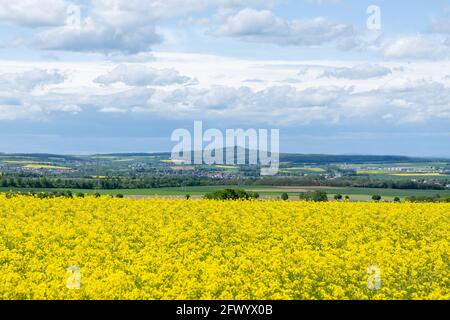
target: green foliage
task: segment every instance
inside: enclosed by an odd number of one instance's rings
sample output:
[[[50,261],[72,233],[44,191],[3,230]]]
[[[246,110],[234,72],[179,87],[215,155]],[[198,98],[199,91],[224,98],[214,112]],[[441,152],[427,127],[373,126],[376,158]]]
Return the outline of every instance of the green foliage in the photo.
[[[394,200],[394,202],[398,202],[396,203],[401,202],[401,199],[399,197],[395,197]]]
[[[124,198],[124,195],[122,194],[118,194],[117,193],[116,198]]]
[[[301,192],[299,196],[300,200],[318,202],[326,202],[328,201],[328,197],[326,192],[325,191],[317,190],[315,191],[302,193]]]
[[[377,201],[377,202],[382,200],[382,196],[380,195],[373,195],[372,198],[372,200]]]
[[[283,193],[281,196],[281,198],[283,201],[287,201],[289,199],[289,195],[287,193]]]
[[[240,189],[226,189],[224,190],[220,190],[210,193],[205,196],[205,199],[214,200],[247,200],[256,199],[260,196],[257,194],[252,192],[248,192],[244,190]]]
[[[408,197],[406,200],[406,201],[411,202],[421,202],[425,203],[442,202],[450,202],[450,197],[442,199],[440,195],[438,194],[434,195],[428,196],[416,196]]]
[[[338,194],[334,196],[334,199],[337,201],[341,201],[343,198],[344,197],[340,194]]]

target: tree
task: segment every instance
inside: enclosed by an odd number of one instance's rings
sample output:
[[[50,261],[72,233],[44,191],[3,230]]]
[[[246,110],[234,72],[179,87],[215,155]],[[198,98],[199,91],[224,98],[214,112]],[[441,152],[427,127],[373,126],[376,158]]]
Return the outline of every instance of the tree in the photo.
[[[334,196],[334,199],[337,201],[341,201],[343,198],[344,197],[340,194],[338,194]]]
[[[394,202],[399,203],[397,202],[401,202],[401,199],[399,197],[395,197],[394,200]]]
[[[299,196],[300,200],[310,201],[317,202],[327,202],[328,200],[328,198],[327,193],[321,190],[317,190],[317,191],[301,193]]]
[[[186,200],[188,200],[192,197],[190,196],[192,195],[188,194],[185,196]]]
[[[289,195],[287,193],[283,193],[281,197],[281,198],[283,201],[287,201],[289,199]]]
[[[349,195],[346,195],[345,198],[346,201],[350,201],[351,200]]]
[[[118,194],[117,193],[116,198],[124,198],[124,195],[122,194]]]
[[[372,195],[372,200],[378,202],[382,200],[382,197],[379,195],[374,195],[373,197]]]
[[[255,193],[246,191],[241,189],[226,189],[224,190],[219,190],[205,195],[205,199],[214,200],[247,200],[256,199],[259,195]]]

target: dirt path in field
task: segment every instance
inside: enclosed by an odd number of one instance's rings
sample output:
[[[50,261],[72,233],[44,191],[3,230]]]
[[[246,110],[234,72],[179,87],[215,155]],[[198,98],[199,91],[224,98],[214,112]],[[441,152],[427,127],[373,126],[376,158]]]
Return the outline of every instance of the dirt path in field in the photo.
[[[125,198],[130,199],[140,200],[141,199],[186,199],[186,197],[185,196],[169,195],[126,195]],[[203,198],[203,196],[197,195],[191,195],[191,199],[199,199]]]
[[[257,192],[262,194],[262,198],[267,199],[277,199],[277,196],[264,196],[265,193],[298,193],[307,192],[312,190],[325,189],[338,189],[334,187],[324,187],[320,186],[316,187],[297,187],[293,186],[293,187],[288,186],[286,187],[260,188],[256,187],[250,188],[246,188],[247,191],[252,192]],[[153,198],[168,199],[185,199],[185,195],[126,195],[125,198],[136,199],[136,200],[143,199]],[[191,195],[191,199],[199,199],[203,198],[203,195]],[[187,190],[187,194],[189,193]]]

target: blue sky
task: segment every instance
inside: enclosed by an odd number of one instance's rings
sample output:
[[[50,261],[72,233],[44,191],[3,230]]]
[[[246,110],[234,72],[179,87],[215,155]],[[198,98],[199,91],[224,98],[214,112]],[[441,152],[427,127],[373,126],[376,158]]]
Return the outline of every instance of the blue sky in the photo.
[[[418,156],[450,156],[450,5],[447,1],[275,0],[99,0],[95,1],[55,0],[23,0],[18,3],[0,0],[0,135],[0,152],[100,153],[169,151],[173,146],[169,136],[177,128],[192,129],[194,120],[203,120],[206,128],[278,128],[281,133],[281,148],[283,152],[349,154],[398,154]],[[371,5],[380,9],[380,28],[366,22],[372,17],[366,11]]]

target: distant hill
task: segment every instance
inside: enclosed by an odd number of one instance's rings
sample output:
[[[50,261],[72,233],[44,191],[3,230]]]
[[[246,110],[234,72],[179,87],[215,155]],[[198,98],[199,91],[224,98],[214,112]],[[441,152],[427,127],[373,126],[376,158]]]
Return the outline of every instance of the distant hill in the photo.
[[[345,163],[409,163],[428,162],[449,161],[449,159],[439,158],[424,158],[403,156],[383,155],[337,155],[315,154],[306,154],[280,153],[280,162],[288,162],[296,164],[322,164]],[[100,156],[129,157],[149,157],[151,156],[164,157],[168,159],[172,156],[170,152],[162,152],[160,153],[123,153],[103,154]],[[247,157],[249,153],[248,148],[245,152]],[[227,153],[226,149],[224,151],[224,157]],[[235,148],[236,153],[237,148]]]
[[[394,163],[403,162],[408,163],[423,162],[424,160],[429,161],[431,159],[415,158],[403,156],[390,156],[388,155],[384,156],[362,155],[320,155],[292,154],[280,154],[280,162],[286,162],[306,164],[350,163]]]
[[[14,158],[31,158],[38,161],[47,162],[57,159],[59,159],[67,161],[84,161],[81,157],[70,155],[47,154],[45,153],[18,153],[10,154],[0,153],[0,157],[5,158],[9,158],[7,157]]]
[[[118,153],[100,154],[96,154],[91,156],[97,156],[112,157],[148,157],[153,156],[170,157],[172,153],[168,152],[163,152],[159,153]]]

